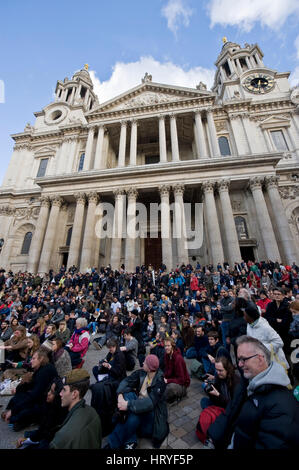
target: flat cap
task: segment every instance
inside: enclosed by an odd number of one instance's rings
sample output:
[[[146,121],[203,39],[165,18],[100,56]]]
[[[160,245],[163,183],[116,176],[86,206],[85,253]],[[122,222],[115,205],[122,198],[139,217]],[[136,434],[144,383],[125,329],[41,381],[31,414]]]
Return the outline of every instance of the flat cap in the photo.
[[[90,376],[88,372],[84,369],[75,369],[71,371],[63,378],[63,381],[64,385],[71,385],[77,383],[82,382],[90,378]]]

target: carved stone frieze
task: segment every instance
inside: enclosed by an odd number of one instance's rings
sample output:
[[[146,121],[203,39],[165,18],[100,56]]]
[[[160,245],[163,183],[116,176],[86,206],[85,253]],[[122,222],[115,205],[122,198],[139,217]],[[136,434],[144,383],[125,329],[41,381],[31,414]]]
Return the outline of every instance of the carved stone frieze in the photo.
[[[0,215],[6,216],[10,216],[14,214],[14,208],[7,206],[0,206]]]
[[[216,131],[219,132],[223,131],[227,131],[227,122],[225,121],[216,121],[215,123]]]
[[[279,191],[281,198],[286,199],[297,199],[295,198],[299,196],[299,187],[297,186],[282,186],[284,187],[279,187]]]
[[[139,96],[132,98],[128,101],[120,105],[118,109],[123,109],[142,106],[156,105],[157,104],[178,101],[186,98],[185,97],[181,98],[177,96],[173,95],[160,93],[150,92],[146,92]]]
[[[37,219],[40,211],[40,207],[26,207],[24,208],[16,208],[14,213],[16,219],[22,219],[24,218],[28,220],[32,218]]]

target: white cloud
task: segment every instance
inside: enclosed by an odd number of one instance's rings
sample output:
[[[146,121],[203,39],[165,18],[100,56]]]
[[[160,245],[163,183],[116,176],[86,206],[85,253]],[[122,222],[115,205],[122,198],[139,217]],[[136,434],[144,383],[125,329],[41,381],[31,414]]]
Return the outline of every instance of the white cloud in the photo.
[[[94,85],[94,92],[98,95],[100,103],[107,101],[128,90],[135,87],[140,83],[146,72],[152,75],[153,82],[193,88],[201,81],[207,84],[207,88],[212,88],[215,70],[207,69],[200,67],[196,67],[185,70],[181,67],[171,62],[166,62],[162,63],[149,56],[142,57],[136,62],[132,62],[128,63],[118,62],[114,65],[111,77],[106,81],[101,82],[97,76],[95,71],[89,71]]]
[[[295,44],[296,52],[297,59],[299,59],[299,35],[298,35],[294,43]]]
[[[289,79],[292,87],[295,86],[299,85],[299,66],[297,66],[291,74]]]
[[[185,27],[189,26],[190,18],[193,14],[193,10],[187,6],[184,0],[169,0],[167,4],[162,9],[162,14],[167,20],[167,25],[170,30],[176,35],[178,29],[181,22]]]
[[[237,4],[235,0],[210,0],[207,7],[211,21],[211,27],[217,24],[225,25],[237,26],[246,31],[250,31],[256,22],[260,22],[262,26],[267,26],[272,29],[277,30],[283,25],[287,18],[289,16],[294,14],[299,16],[299,4],[298,0],[237,0]]]

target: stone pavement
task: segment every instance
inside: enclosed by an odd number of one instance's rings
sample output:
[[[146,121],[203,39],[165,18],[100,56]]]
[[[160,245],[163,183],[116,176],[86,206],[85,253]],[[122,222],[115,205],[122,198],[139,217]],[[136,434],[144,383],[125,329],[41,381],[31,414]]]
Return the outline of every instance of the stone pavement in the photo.
[[[202,382],[193,377],[187,395],[180,403],[176,404],[168,405],[170,433],[163,443],[160,449],[203,449],[203,445],[198,439],[195,433],[196,426],[201,408],[200,407],[200,401],[204,394],[201,387]],[[4,421],[0,419],[0,449],[16,449],[15,445],[18,438],[23,436],[23,432],[13,432]],[[108,352],[106,346],[99,352],[91,343],[87,353],[84,368],[89,371],[91,378],[91,383],[95,382],[92,372],[92,367],[98,363],[100,359],[104,358]],[[143,449],[152,449],[153,447],[150,439],[140,439],[138,448]],[[10,397],[6,396],[0,396],[1,412],[5,409]],[[90,404],[91,394],[89,391],[85,398],[88,404]],[[186,360],[188,371],[190,368],[191,360]],[[106,438],[103,438],[103,446],[106,442]],[[34,429],[35,427],[26,429]]]

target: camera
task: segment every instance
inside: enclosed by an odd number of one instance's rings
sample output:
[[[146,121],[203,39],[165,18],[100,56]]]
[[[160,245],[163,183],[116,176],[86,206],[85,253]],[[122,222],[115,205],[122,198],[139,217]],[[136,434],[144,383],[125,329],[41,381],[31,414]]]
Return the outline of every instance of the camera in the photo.
[[[208,380],[209,376],[210,375],[206,374],[202,376],[202,379],[203,381]]]
[[[208,380],[207,386],[205,388],[205,392],[208,393],[212,392],[213,391],[213,387],[214,381],[212,381]]]

